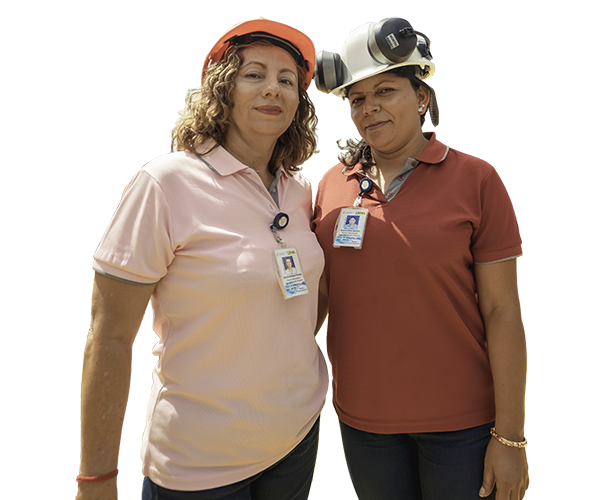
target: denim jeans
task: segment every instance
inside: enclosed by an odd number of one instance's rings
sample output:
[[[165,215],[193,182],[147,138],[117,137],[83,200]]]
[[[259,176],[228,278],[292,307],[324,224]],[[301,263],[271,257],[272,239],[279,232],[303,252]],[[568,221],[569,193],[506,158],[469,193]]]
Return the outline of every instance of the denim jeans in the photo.
[[[265,470],[251,477],[236,483],[212,489],[196,491],[183,491],[167,489],[159,486],[145,476],[142,493],[142,500],[307,500],[313,476],[317,453],[320,419],[318,419],[309,433],[290,453],[278,462]]]
[[[484,459],[490,437],[490,429],[494,423],[458,431],[405,434],[378,434],[361,431],[347,425],[340,421],[341,432],[346,460],[355,491],[360,500],[480,500],[479,491],[483,481]],[[486,499],[491,500],[495,499],[495,489]]]

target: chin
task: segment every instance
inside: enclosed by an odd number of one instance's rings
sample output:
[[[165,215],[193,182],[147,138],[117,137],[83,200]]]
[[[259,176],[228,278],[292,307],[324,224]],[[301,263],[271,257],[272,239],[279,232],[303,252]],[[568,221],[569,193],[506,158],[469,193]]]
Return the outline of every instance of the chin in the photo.
[[[385,153],[393,149],[392,145],[388,142],[380,141],[374,140],[376,141],[370,141],[366,139],[365,138],[365,142],[370,146],[372,150],[382,153]]]
[[[289,127],[289,125],[285,126],[278,124],[279,125],[271,124],[265,124],[261,125],[258,125],[252,128],[255,133],[271,136],[275,136],[279,137],[284,134]]]

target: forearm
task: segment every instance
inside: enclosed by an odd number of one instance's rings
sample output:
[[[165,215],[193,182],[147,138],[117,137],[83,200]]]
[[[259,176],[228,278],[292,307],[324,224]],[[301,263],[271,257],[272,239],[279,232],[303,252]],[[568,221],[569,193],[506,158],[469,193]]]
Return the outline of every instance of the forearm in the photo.
[[[80,476],[102,476],[114,471],[117,466],[121,434],[129,390],[132,359],[132,346],[149,300],[157,285],[142,285],[127,283],[96,273],[92,293],[91,326],[85,349],[82,379],[81,406],[81,451]],[[117,500],[116,477],[102,482],[79,484],[77,500]]]
[[[120,439],[129,390],[132,356],[131,343],[121,339],[103,338],[89,334],[85,351],[82,381],[81,426],[81,456],[80,475],[95,476],[107,474],[117,468]]]
[[[488,317],[484,317],[490,362],[494,385],[496,410],[496,427],[498,434],[510,440],[519,441],[524,440],[525,396],[526,374],[527,368],[525,335],[520,313],[520,308],[517,306],[509,308],[491,311]]]
[[[495,424],[497,433],[507,440],[521,442],[524,438],[526,363],[526,349],[524,329],[522,324],[517,286],[516,259],[475,266],[475,275],[478,293],[480,311],[484,322],[488,348],[488,352],[495,392],[496,415]],[[495,483],[497,487],[496,498],[506,500],[510,498],[518,500],[522,498],[529,483],[527,462],[525,449],[507,446],[492,438],[486,452],[484,475],[480,496],[489,496]]]

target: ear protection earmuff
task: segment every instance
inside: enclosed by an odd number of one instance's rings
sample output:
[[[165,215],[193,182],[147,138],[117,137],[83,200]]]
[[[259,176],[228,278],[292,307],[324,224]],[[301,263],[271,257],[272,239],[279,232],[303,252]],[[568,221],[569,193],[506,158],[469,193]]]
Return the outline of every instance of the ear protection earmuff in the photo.
[[[369,34],[368,43],[369,51],[373,59],[381,64],[395,64],[404,62],[410,57],[417,45],[418,39],[417,35],[421,35],[426,40],[426,44],[419,44],[420,48],[419,51],[423,57],[427,57],[424,53],[423,46],[430,59],[429,45],[431,41],[423,34],[414,30],[408,21],[400,18],[389,18],[381,21],[375,25]]]
[[[389,66],[398,65],[409,65],[413,64],[424,69],[424,79],[434,72],[427,69],[434,65],[428,61],[432,59],[429,47],[430,43],[429,39],[423,34],[414,30],[408,21],[400,18],[389,18],[376,23],[371,23],[357,29],[350,34],[340,54],[324,51],[320,52],[316,56],[314,80],[318,90],[327,93],[358,80],[386,70]]]
[[[323,92],[329,93],[333,89],[340,86],[349,79],[349,73],[339,54],[326,51],[322,51],[316,55],[314,79],[317,89]]]

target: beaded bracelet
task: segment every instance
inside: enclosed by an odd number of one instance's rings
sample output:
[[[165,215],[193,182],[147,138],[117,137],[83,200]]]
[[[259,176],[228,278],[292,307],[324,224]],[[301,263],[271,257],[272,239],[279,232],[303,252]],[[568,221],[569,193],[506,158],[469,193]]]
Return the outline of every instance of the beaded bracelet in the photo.
[[[100,482],[111,479],[111,478],[116,477],[118,473],[118,469],[115,470],[105,475],[99,476],[86,476],[78,475],[76,479],[77,483],[89,483]]]
[[[515,448],[525,448],[528,444],[526,439],[524,438],[523,442],[512,441],[504,438],[497,434],[496,431],[495,427],[491,427],[490,434],[501,443],[507,446]]]

